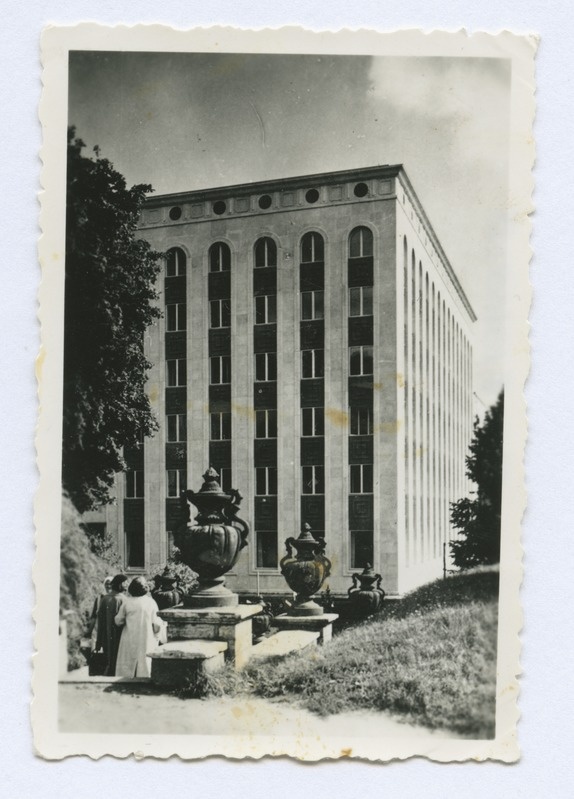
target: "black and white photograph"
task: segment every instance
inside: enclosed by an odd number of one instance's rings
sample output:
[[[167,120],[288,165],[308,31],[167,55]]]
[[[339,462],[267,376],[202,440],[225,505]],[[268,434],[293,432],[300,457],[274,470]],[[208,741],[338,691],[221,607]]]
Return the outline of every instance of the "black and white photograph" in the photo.
[[[521,391],[529,369],[527,331],[535,40],[510,34],[338,34],[326,39],[302,31],[242,32],[225,29],[184,33],[162,28],[108,29],[87,25],[44,32],[45,89],[40,115],[44,126],[43,273],[39,312],[43,327],[36,583],[39,594],[34,726],[39,755],[55,760],[71,754],[205,757],[287,755],[310,761],[336,757],[516,760],[516,685],[519,649],[520,521],[525,505],[522,463],[527,418]]]

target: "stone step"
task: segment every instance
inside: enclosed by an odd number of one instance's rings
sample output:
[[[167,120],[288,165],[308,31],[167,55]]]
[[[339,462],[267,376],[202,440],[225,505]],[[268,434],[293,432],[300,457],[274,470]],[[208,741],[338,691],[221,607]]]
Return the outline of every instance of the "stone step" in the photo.
[[[286,630],[296,630],[315,631],[319,633],[319,644],[323,644],[329,642],[332,638],[333,622],[339,618],[338,614],[330,613],[326,613],[315,616],[302,616],[290,615],[286,613],[279,615],[272,619],[271,625],[281,631]]]
[[[257,644],[252,649],[250,661],[269,658],[282,657],[289,654],[302,651],[309,647],[316,646],[320,633],[316,631],[292,630],[285,630],[276,633]]]
[[[210,641],[198,639],[187,639],[189,640],[170,641],[148,655],[152,658],[151,680],[158,685],[173,686],[181,686],[187,683],[196,681],[203,675],[210,674],[220,670],[224,667],[224,652],[229,648],[226,641]]]
[[[153,659],[194,659],[203,660],[212,658],[226,651],[228,647],[227,641],[212,641],[200,639],[189,639],[170,641],[147,654]]]

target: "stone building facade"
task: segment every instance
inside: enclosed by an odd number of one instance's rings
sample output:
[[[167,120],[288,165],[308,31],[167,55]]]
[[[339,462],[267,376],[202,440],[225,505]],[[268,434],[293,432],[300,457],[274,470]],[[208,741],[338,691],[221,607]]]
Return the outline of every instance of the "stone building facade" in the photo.
[[[117,480],[117,504],[105,510],[105,525],[115,534],[128,571],[151,571],[167,560],[174,527],[181,522],[179,494],[186,486],[198,490],[208,464],[219,470],[224,488],[235,487],[243,494],[242,516],[252,524],[250,543],[226,583],[240,592],[286,592],[278,566],[286,540],[308,522],[316,536],[324,536],[333,571],[328,584],[334,594],[347,592],[351,574],[370,562],[382,575],[387,593],[397,595],[442,574],[444,546],[450,538],[449,503],[466,494],[465,457],[472,432],[472,325],[475,315],[402,166],[381,166],[149,198],[141,218],[140,235],[166,255],[158,288],[163,315],[146,334],[145,351],[153,365],[149,375],[149,395],[161,429],[138,450],[126,453],[129,470]],[[96,513],[88,521],[104,523]]]

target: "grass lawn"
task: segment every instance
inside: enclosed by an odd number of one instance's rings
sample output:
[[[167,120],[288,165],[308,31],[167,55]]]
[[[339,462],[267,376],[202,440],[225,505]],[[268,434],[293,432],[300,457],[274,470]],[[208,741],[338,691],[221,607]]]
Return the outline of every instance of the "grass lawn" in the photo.
[[[324,716],[356,709],[384,710],[401,716],[407,721],[433,728],[444,728],[476,738],[492,738],[495,730],[495,715],[498,573],[495,569],[477,569],[423,586],[397,602],[387,602],[381,614],[361,624],[348,628],[326,645],[309,653],[251,665],[238,675],[227,673],[217,677],[212,688],[215,692],[239,691],[269,698],[275,697],[296,698],[308,709]]]

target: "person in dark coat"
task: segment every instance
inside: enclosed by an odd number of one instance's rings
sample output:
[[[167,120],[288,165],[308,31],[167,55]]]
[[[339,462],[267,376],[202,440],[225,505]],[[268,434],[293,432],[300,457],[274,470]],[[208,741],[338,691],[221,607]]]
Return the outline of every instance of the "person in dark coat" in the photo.
[[[115,676],[115,671],[117,656],[122,630],[114,622],[115,617],[121,607],[129,579],[123,574],[117,574],[112,580],[110,593],[101,597],[98,609],[96,649],[102,649],[106,657],[106,666],[104,676]]]

